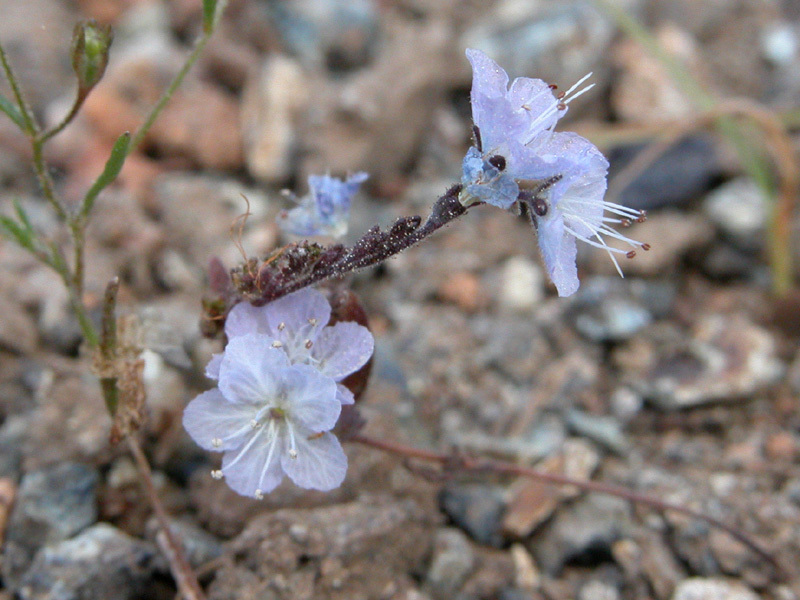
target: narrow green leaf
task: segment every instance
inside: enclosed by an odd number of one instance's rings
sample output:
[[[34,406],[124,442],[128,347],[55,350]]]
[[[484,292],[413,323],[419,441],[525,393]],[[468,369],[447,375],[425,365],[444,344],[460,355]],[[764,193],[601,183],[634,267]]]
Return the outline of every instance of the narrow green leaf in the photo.
[[[215,24],[218,0],[203,0],[202,4],[203,6],[203,31],[207,34],[213,30]]]
[[[24,119],[17,106],[14,104],[4,96],[0,95],[0,108],[18,127],[24,131],[26,131],[26,127]]]
[[[32,225],[28,216],[21,204],[18,198],[13,198],[12,201],[15,211],[19,220],[28,232],[30,232],[32,235],[34,231]]]
[[[119,137],[115,143],[112,149],[103,171],[88,191],[84,199],[81,212],[81,216],[87,216],[90,212],[96,199],[103,189],[104,189],[115,180],[122,168],[129,152],[131,137],[130,133],[126,132]]]
[[[30,230],[27,229],[21,226],[15,221],[9,217],[0,215],[0,228],[5,231],[7,235],[21,246],[33,252],[35,252],[34,240],[32,239]]]

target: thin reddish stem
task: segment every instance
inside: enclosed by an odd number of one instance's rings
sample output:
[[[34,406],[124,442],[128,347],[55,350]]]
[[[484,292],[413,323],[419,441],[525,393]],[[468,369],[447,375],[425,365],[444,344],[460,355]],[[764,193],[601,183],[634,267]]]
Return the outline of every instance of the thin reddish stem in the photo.
[[[637,504],[648,506],[662,512],[671,511],[704,521],[716,528],[724,531],[747,547],[771,565],[779,576],[786,578],[786,573],[775,557],[752,538],[738,529],[718,519],[682,505],[666,501],[622,487],[595,481],[575,479],[564,475],[546,472],[531,468],[501,461],[459,456],[420,449],[394,442],[374,439],[363,435],[354,435],[348,440],[386,452],[409,458],[432,462],[451,467],[463,472],[504,474],[524,477],[557,486],[574,486],[585,491],[615,496]]]
[[[167,558],[179,591],[186,600],[206,600],[206,597],[187,559],[182,545],[171,530],[167,514],[159,498],[152,479],[151,469],[142,449],[138,442],[132,435],[126,439],[137,466],[147,495],[153,508],[161,530],[158,537],[158,541]]]

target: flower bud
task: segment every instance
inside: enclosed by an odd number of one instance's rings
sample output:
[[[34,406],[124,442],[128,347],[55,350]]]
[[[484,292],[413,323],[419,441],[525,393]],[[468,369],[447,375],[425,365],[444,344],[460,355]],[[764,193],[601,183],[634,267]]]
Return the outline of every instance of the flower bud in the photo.
[[[72,44],[72,64],[78,80],[80,93],[86,94],[97,84],[102,77],[108,63],[109,51],[113,38],[113,33],[109,25],[99,25],[94,19],[77,23],[74,30]]]

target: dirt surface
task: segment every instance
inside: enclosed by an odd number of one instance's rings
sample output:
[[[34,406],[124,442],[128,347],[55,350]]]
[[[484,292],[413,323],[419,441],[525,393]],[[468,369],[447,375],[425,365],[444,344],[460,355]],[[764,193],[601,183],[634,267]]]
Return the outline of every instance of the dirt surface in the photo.
[[[196,447],[181,428],[185,403],[211,385],[202,370],[222,341],[203,339],[198,326],[211,256],[232,267],[243,260],[230,229],[249,201],[251,214],[241,234],[241,248],[257,257],[288,241],[275,226],[274,216],[289,205],[280,189],[305,194],[308,174],[366,171],[372,176],[354,204],[349,239],[401,215],[422,214],[460,175],[460,161],[470,142],[469,67],[463,49],[481,47],[515,75],[535,76],[567,86],[592,70],[597,88],[575,102],[559,129],[579,131],[603,147],[617,173],[658,125],[688,120],[698,109],[663,67],[589,2],[385,0],[231,0],[219,32],[116,183],[99,198],[88,235],[86,300],[98,320],[104,285],[119,274],[121,311],[139,318],[148,414],[140,437],[154,467],[156,485],[211,599],[564,599],[800,599],[800,323],[798,294],[779,301],[771,293],[766,249],[770,211],[723,139],[708,131],[692,133],[617,197],[649,212],[648,221],[625,232],[653,248],[624,263],[621,280],[604,252],[586,247],[578,253],[582,287],[573,298],[558,299],[542,268],[533,231],[525,220],[490,206],[472,210],[426,242],[347,281],[367,309],[377,346],[370,384],[359,404],[368,435],[430,449],[485,456],[614,484],[697,509],[733,525],[759,542],[784,566],[784,578],[740,542],[698,519],[520,479],[443,473],[358,445],[347,445],[350,468],[344,486],[330,493],[309,492],[285,483],[261,502],[238,496],[210,475],[219,458]],[[125,446],[108,444],[111,425],[59,278],[13,244],[0,238],[0,599],[173,598],[176,590],[155,540],[156,525]],[[103,165],[118,134],[135,128],[180,66],[201,26],[199,0],[4,0],[0,37],[39,117],[53,124],[68,110],[73,92],[68,50],[73,22],[88,16],[113,25],[116,35],[108,71],[76,120],[47,147],[55,185],[69,202],[77,202]],[[800,93],[800,13],[792,1],[627,0],[614,3],[637,17],[717,98],[749,97],[781,115],[797,114]],[[38,191],[25,139],[4,116],[0,121],[0,213],[11,214],[14,197],[26,207],[36,228],[60,244],[68,239]]]

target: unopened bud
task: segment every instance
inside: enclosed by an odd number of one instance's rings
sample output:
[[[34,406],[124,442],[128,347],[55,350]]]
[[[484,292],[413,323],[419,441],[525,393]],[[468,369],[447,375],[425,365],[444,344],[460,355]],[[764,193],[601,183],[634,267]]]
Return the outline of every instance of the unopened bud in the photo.
[[[99,82],[105,71],[108,61],[110,48],[113,38],[113,33],[109,25],[101,25],[92,19],[78,23],[74,30],[72,44],[72,64],[78,80],[80,91],[85,94]]]

